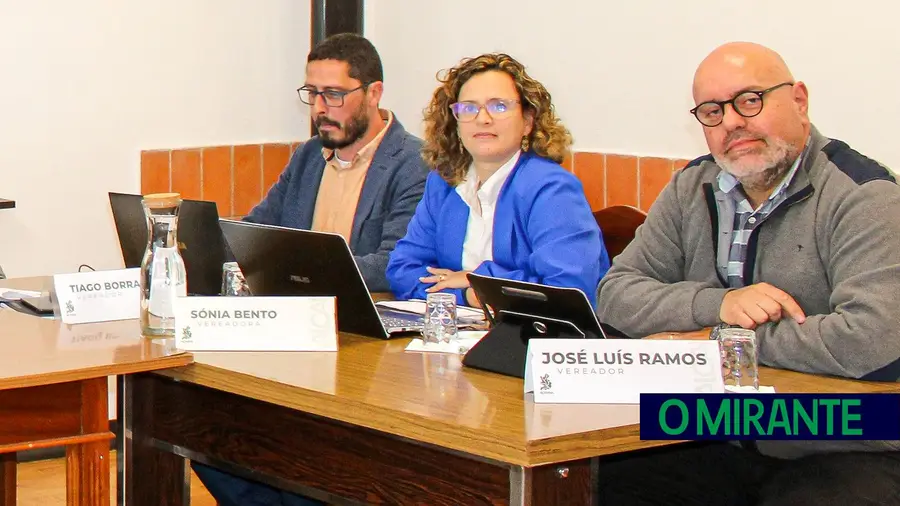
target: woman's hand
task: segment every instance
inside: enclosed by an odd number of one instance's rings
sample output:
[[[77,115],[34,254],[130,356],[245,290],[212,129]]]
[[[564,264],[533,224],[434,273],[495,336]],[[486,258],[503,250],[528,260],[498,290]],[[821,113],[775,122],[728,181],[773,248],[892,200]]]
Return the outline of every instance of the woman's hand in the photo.
[[[432,286],[426,289],[427,294],[440,291],[444,289],[465,288],[469,288],[469,282],[467,276],[468,271],[454,271],[447,269],[431,267],[425,269],[432,275],[420,277],[419,281],[423,283],[434,283]]]
[[[470,286],[465,292],[465,297],[466,301],[470,307],[479,308],[481,307],[480,301],[474,291]]]

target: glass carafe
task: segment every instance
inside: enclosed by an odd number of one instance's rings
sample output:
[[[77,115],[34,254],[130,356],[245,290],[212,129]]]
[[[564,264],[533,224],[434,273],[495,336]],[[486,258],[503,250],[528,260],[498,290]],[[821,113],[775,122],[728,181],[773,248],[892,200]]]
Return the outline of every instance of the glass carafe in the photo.
[[[142,203],[148,225],[148,244],[141,265],[141,330],[144,337],[155,338],[174,337],[174,304],[176,297],[186,296],[187,289],[185,265],[179,251],[177,236],[178,216],[182,200],[179,193],[158,193],[144,196]]]

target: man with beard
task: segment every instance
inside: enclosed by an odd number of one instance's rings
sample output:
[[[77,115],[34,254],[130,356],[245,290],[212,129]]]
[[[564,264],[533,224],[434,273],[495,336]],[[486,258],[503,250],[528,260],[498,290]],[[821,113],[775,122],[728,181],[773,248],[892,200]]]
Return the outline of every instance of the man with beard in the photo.
[[[786,369],[869,380],[896,381],[900,376],[900,312],[896,308],[900,285],[900,191],[890,171],[841,142],[823,136],[809,122],[807,85],[794,79],[781,57],[768,48],[748,43],[730,43],[715,49],[697,68],[692,89],[696,107],[690,111],[701,124],[711,154],[697,159],[675,175],[654,204],[632,243],[618,256],[599,287],[598,318],[632,337],[729,325],[755,329],[760,363]],[[754,444],[719,443],[632,456],[602,466],[599,490],[602,504],[756,505],[900,504],[900,441],[759,441]]]
[[[243,219],[251,222],[341,234],[348,243],[369,289],[373,291],[389,291],[385,275],[389,255],[398,240],[405,235],[407,226],[423,193],[428,169],[420,156],[421,140],[406,132],[390,111],[379,110],[379,104],[383,91],[383,71],[379,55],[371,42],[358,35],[346,33],[326,38],[309,53],[304,85],[298,90],[301,100],[309,106],[318,134],[296,150],[286,168],[264,199]],[[192,463],[193,469],[220,506],[279,505],[304,505],[321,503],[295,494],[236,476],[203,464]]]
[[[379,110],[379,102],[383,93],[383,72],[379,54],[368,40],[356,34],[345,33],[326,38],[309,53],[304,85],[298,89],[300,99],[310,107],[311,117],[318,134],[297,149],[283,173],[264,199],[243,219],[250,222],[341,234],[348,243],[370,291],[389,291],[385,275],[389,255],[398,240],[405,235],[407,226],[423,193],[428,169],[420,157],[421,140],[408,133],[390,111]]]

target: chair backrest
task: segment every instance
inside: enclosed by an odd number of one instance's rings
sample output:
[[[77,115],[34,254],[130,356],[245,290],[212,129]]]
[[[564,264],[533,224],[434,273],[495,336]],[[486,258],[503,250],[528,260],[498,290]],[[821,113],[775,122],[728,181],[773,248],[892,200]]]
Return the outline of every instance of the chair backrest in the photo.
[[[604,242],[610,259],[620,254],[634,238],[636,229],[645,221],[647,215],[643,211],[631,206],[620,205],[604,208],[593,213],[595,219],[602,232]]]

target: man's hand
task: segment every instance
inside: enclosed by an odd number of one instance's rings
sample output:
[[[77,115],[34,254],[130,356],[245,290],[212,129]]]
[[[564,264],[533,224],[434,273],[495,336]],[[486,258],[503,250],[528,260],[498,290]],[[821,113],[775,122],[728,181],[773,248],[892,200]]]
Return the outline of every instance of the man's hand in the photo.
[[[434,283],[434,285],[424,290],[428,293],[437,292],[449,288],[465,288],[469,287],[469,282],[467,276],[468,271],[452,271],[448,269],[430,267],[425,268],[432,275],[420,277],[419,281],[423,283]]]
[[[789,317],[800,323],[805,322],[805,314],[795,300],[787,293],[767,283],[758,283],[743,288],[730,291],[725,295],[720,310],[720,318],[722,322],[732,325],[738,325],[747,329],[754,329],[759,325],[769,322],[776,322],[785,317]]]
[[[701,329],[701,330],[686,332],[664,332],[646,336],[642,339],[661,340],[709,340],[710,329]]]

